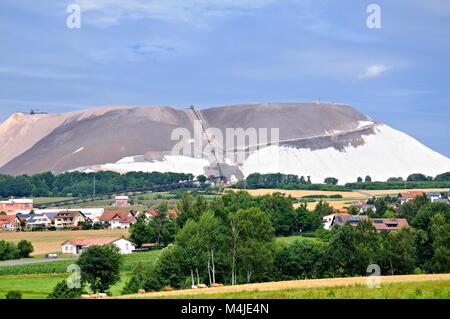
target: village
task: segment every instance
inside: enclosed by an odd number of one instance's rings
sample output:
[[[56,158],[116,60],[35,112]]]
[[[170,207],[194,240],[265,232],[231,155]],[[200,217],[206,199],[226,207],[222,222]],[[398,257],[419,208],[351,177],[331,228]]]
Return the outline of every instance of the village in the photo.
[[[129,240],[128,236],[94,237],[81,237],[76,235],[76,231],[85,229],[104,230],[130,229],[139,216],[143,215],[146,221],[160,216],[155,209],[146,209],[139,211],[130,210],[129,196],[114,196],[114,208],[103,208],[99,207],[87,208],[52,208],[40,209],[34,208],[33,199],[12,199],[0,201],[0,232],[13,232],[62,231],[73,230],[74,237],[60,243],[60,254],[69,255],[80,255],[85,248],[95,245],[103,245],[112,244],[118,247],[121,254],[130,254],[137,251],[143,251],[141,247],[137,249],[135,243]],[[376,206],[368,200],[359,200],[346,207],[333,208],[333,213],[322,217],[323,230],[330,230],[337,225],[349,224],[355,227],[362,222],[370,222],[377,232],[387,232],[396,231],[410,227],[406,218],[382,217],[373,218],[369,216],[376,213]],[[396,202],[388,205],[389,211],[396,212],[404,204],[419,196],[426,196],[431,203],[450,203],[450,193],[415,191],[404,191],[398,195]],[[175,209],[168,209],[165,218],[174,220],[181,213]],[[52,252],[49,256],[56,256],[56,252]]]

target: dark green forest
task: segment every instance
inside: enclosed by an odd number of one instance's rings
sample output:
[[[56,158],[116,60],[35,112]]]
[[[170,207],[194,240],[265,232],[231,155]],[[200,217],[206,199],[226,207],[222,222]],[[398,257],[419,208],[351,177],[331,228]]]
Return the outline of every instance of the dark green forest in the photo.
[[[80,197],[92,195],[94,188],[94,177],[95,179],[95,193],[99,195],[128,190],[153,187],[159,185],[163,185],[193,180],[193,175],[189,174],[175,173],[166,173],[152,172],[153,173],[133,172],[122,174],[111,172],[84,173],[78,172],[71,172],[55,175],[49,172],[29,176],[25,175],[16,177],[4,175],[0,175],[0,197],[63,197]]]

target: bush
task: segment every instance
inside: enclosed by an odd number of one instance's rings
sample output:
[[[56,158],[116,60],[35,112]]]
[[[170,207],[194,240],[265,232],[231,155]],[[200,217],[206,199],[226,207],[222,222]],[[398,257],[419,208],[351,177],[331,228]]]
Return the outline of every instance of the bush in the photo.
[[[34,251],[34,248],[30,241],[22,240],[18,243],[18,248],[20,257],[23,258],[28,258],[30,254]]]
[[[6,294],[6,299],[22,299],[22,293],[18,291],[8,291]]]
[[[56,285],[53,290],[48,296],[47,298],[50,299],[76,299],[80,298],[81,294],[83,293],[83,289],[81,288],[69,288],[65,279]]]

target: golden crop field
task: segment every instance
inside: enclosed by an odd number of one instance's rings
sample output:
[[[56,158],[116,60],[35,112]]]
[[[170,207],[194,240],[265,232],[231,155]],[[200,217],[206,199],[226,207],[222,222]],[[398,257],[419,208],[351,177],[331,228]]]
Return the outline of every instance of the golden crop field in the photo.
[[[369,277],[350,277],[348,278],[332,278],[322,279],[300,280],[261,283],[219,287],[203,289],[192,289],[178,290],[163,292],[154,292],[143,294],[127,295],[114,297],[117,298],[151,298],[184,296],[216,294],[249,291],[273,291],[287,289],[306,289],[311,288],[336,287],[362,285],[366,285]],[[450,274],[433,274],[431,275],[408,275],[386,276],[381,276],[381,284],[413,282],[446,281],[450,281]]]
[[[27,240],[31,242],[34,248],[32,255],[37,255],[61,251],[61,243],[66,240],[81,237],[113,237],[128,236],[128,229],[115,229],[113,230],[88,230],[66,231],[54,231],[32,232],[18,232],[4,231],[0,232],[0,239],[17,243],[21,240]]]
[[[362,198],[367,196],[359,192],[355,192],[331,191],[307,190],[296,190],[274,189],[248,189],[244,191],[246,191],[253,196],[260,196],[275,193],[277,192],[287,194],[285,195],[290,195],[297,198],[305,196],[316,196],[324,195],[328,196],[333,195],[340,195],[344,198]]]
[[[356,201],[350,203],[346,201],[332,201],[325,199],[324,198],[323,202],[327,202],[330,206],[338,210],[342,210],[343,208],[351,206],[351,205],[356,203]],[[310,210],[314,210],[318,202],[308,202],[307,205],[307,209]],[[292,205],[294,208],[298,208],[301,204],[300,203],[296,203]]]

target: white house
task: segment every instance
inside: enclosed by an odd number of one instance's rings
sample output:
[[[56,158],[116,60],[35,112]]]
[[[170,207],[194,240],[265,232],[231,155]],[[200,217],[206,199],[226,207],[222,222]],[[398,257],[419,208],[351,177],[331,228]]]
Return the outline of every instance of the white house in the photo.
[[[132,224],[136,223],[136,219],[131,211],[123,210],[105,210],[103,215],[99,219],[100,222],[106,225],[111,229],[117,229],[121,228],[123,229],[130,228]]]
[[[427,192],[426,195],[430,200],[432,203],[438,200],[442,199],[442,194],[439,192]]]
[[[82,253],[85,248],[96,245],[103,245],[112,244],[118,247],[121,254],[130,254],[135,249],[135,245],[131,242],[121,237],[117,238],[112,238],[108,237],[102,238],[97,238],[91,237],[89,238],[77,238],[63,242],[61,245],[61,250],[63,254],[70,254],[77,255]]]

